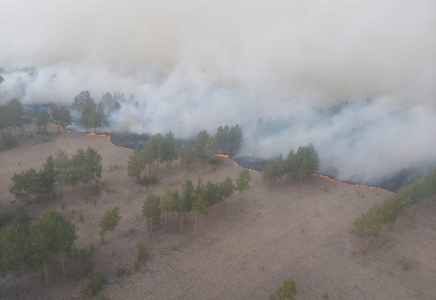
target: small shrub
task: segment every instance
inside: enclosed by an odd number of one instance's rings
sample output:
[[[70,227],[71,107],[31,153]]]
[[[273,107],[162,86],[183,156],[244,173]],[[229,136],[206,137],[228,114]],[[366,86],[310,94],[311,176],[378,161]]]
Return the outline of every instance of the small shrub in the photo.
[[[365,195],[363,194],[362,193],[361,198],[365,198]]]
[[[115,164],[113,167],[114,169],[118,169],[120,167]]]
[[[157,184],[158,180],[157,181],[157,177],[158,176],[154,175],[150,178],[150,184]]]
[[[9,135],[5,137],[3,141],[3,147],[7,149],[8,149],[12,148],[16,146],[16,138],[11,135]]]
[[[99,234],[100,239],[100,243],[103,244],[105,243],[105,233],[102,231],[100,231]]]
[[[124,275],[126,271],[125,268],[121,267],[117,267],[116,270],[116,277],[118,278]]]
[[[73,282],[77,282],[91,274],[93,266],[91,260],[92,255],[91,248],[88,252],[86,248],[81,248],[79,253],[75,247],[73,253],[77,261],[70,262],[68,267],[68,271],[67,278],[73,281]]]
[[[100,189],[99,185],[95,184],[92,187],[91,191],[92,195],[96,196],[100,195]]]
[[[82,222],[83,224],[84,219],[84,215],[82,214],[80,214],[79,218],[80,222]]]
[[[135,261],[133,266],[134,270],[138,270],[139,269],[139,265],[137,261]]]
[[[411,268],[411,264],[407,261],[403,263],[402,267],[404,271],[409,271]]]
[[[220,158],[212,156],[213,157],[209,157],[208,162],[208,164],[215,167],[221,164],[222,164],[222,160]]]
[[[328,187],[326,187],[328,186],[324,187],[324,192],[327,193],[328,191]]]
[[[131,276],[131,274],[132,274],[130,269],[127,269],[126,274],[127,276]]]
[[[269,300],[295,300],[295,297],[297,293],[297,287],[295,282],[291,279],[289,280],[285,280],[282,285],[277,288],[276,292],[275,292],[269,296]]]
[[[91,279],[88,283],[83,291],[83,296],[86,298],[90,298],[94,296],[100,291],[107,280],[106,275],[105,273],[96,273]]]
[[[136,228],[130,228],[129,231],[129,235],[135,235],[137,232]]]
[[[172,251],[174,251],[178,250],[179,246],[177,243],[173,243],[171,247]]]
[[[138,260],[144,262],[148,259],[148,253],[144,245],[144,244],[141,243],[137,245],[138,251]]]
[[[149,187],[147,186],[151,184],[155,184],[159,181],[158,180],[156,175],[153,175],[153,176],[149,178],[146,176],[137,179],[137,183],[143,186]]]
[[[93,254],[95,250],[95,246],[94,243],[91,242],[89,245],[89,251],[91,255]]]
[[[322,296],[323,299],[329,299],[328,293],[326,291]]]

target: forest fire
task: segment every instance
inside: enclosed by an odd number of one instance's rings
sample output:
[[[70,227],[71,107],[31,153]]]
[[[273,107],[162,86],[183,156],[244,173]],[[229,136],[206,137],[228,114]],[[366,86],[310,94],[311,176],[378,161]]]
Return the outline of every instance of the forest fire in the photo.
[[[240,165],[232,159],[231,160],[234,164],[235,165],[239,167],[245,168],[244,167]],[[254,172],[261,173],[263,172],[254,169],[246,168],[247,169]]]
[[[337,180],[325,175],[319,174],[312,174],[312,176],[314,176],[326,179],[335,182],[340,183],[351,186],[367,188],[373,189],[384,190],[382,191],[393,192],[386,189],[370,186],[358,184],[349,183]],[[225,158],[230,158],[233,164],[238,167],[245,168],[251,171],[259,173],[263,173],[262,172],[251,168],[247,168],[242,166],[235,161],[234,159],[229,157],[229,155],[225,154],[218,153],[213,156]],[[111,135],[109,134],[103,134],[105,133],[100,134],[93,132],[89,133],[86,133],[86,135],[91,136],[108,137],[110,143],[114,146],[121,147],[132,150],[132,148],[126,147],[120,145],[114,144],[111,140]],[[61,128],[62,131],[69,132],[71,133],[72,131]],[[49,123],[49,125],[53,126],[57,126],[57,125],[53,123]]]
[[[358,184],[354,184],[341,181],[337,180],[336,180],[325,175],[317,174],[312,174],[312,176],[320,177],[334,182],[340,183],[351,186],[367,188],[374,189],[382,190],[385,191],[390,192],[394,193],[393,192],[386,189],[381,188],[377,187],[370,186]]]
[[[86,133],[86,135],[91,136],[98,136],[105,137],[109,137],[110,140],[110,135],[104,134],[97,134],[96,132],[92,132],[90,133]]]
[[[347,185],[351,186],[367,188],[373,189],[384,190],[382,191],[393,192],[386,189],[381,188],[377,187],[370,186],[358,184],[349,183],[337,180],[325,175],[319,174],[312,174],[312,176],[323,178],[328,180],[331,181]],[[232,163],[238,167],[240,167],[245,168],[251,171],[259,173],[263,173],[263,172],[253,169],[244,167],[237,163],[237,161],[236,163],[232,157],[231,159]],[[229,158],[229,156],[224,154],[215,154],[215,156],[220,157]]]
[[[58,125],[54,123],[48,122],[48,123],[50,126],[59,127],[61,131],[68,132],[68,133],[72,133],[72,131],[68,130],[67,130],[61,126],[58,126]],[[34,119],[36,120],[35,117]]]

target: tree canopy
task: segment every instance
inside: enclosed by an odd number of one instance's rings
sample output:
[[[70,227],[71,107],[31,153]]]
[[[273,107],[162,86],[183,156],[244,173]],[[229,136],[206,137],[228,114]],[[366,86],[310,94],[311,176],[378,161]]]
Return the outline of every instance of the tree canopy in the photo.
[[[370,208],[368,212],[364,213],[361,217],[356,219],[353,224],[353,228],[351,234],[361,238],[375,236],[377,236],[382,228],[382,226],[395,221],[400,215],[404,214],[411,205],[418,203],[427,198],[436,195],[436,167],[426,176],[415,180],[411,183],[403,187],[393,196],[388,198],[380,205],[375,205]]]
[[[36,125],[40,128],[44,127],[44,132],[47,132],[47,124],[49,120],[50,116],[45,110],[41,110],[38,114],[37,116]]]
[[[143,216],[150,222],[150,237],[152,234],[152,225],[157,226],[160,224],[161,212],[161,201],[160,196],[156,196],[155,194],[148,194],[145,200],[144,201],[142,209]]]
[[[318,171],[319,167],[319,159],[318,155],[312,143],[305,147],[299,147],[296,154],[292,149],[287,156],[283,161],[281,154],[276,160],[271,160],[266,162],[263,168],[263,172],[262,176],[265,180],[274,182],[278,179],[280,179],[285,175],[289,177],[298,176],[301,180],[306,177],[310,176]]]
[[[248,169],[244,168],[240,171],[238,178],[237,176],[236,181],[236,185],[235,189],[241,192],[241,193],[248,189],[251,179],[251,175]]]

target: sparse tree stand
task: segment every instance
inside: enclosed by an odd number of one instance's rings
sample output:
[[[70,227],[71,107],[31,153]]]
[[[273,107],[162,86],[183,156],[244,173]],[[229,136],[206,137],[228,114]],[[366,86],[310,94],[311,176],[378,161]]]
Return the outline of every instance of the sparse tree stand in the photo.
[[[60,196],[63,197],[63,186],[67,185],[69,182],[69,170],[70,166],[68,154],[67,155],[65,151],[59,150],[55,153],[54,163],[55,173],[55,182],[59,188]]]
[[[60,132],[61,128],[65,129],[67,125],[71,125],[71,121],[72,121],[71,117],[70,112],[65,106],[58,107],[57,105],[51,105],[50,107],[52,119],[54,120],[58,130],[58,135]]]
[[[194,230],[194,235],[195,235],[198,222],[198,219],[200,215],[207,215],[209,211],[208,210],[206,204],[205,198],[206,196],[205,185],[200,182],[202,181],[198,180],[198,182],[197,186],[195,190],[195,200],[193,205],[196,216],[196,218]]]
[[[161,212],[161,205],[160,196],[156,196],[155,194],[149,194],[144,201],[142,209],[143,216],[150,222],[150,236],[152,236],[152,227],[153,225],[157,226],[160,224]]]
[[[166,224],[168,224],[168,219],[169,213],[173,212],[175,211],[174,198],[174,192],[168,189],[162,198],[161,203],[161,209],[163,213],[166,213]]]
[[[100,228],[100,232],[103,236],[104,235],[109,231],[113,244],[112,253],[112,257],[115,253],[115,241],[113,237],[112,233],[118,225],[121,218],[119,215],[119,209],[120,208],[116,207],[114,209],[110,211],[106,211],[104,215],[99,224]]]
[[[180,223],[179,234],[183,228],[184,222],[184,215],[192,210],[194,199],[194,186],[191,180],[189,178],[182,187],[182,191],[181,200],[179,204],[180,219]]]
[[[52,257],[57,257],[59,254],[64,253],[68,254],[73,250],[74,242],[77,238],[74,224],[64,218],[59,212],[53,211],[48,211],[42,216],[40,220],[31,227],[31,236],[35,249],[35,257],[37,257],[43,261],[46,275],[47,284],[49,287],[49,280],[47,264],[47,260]],[[62,264],[64,276],[65,278],[65,268],[64,261],[62,258]]]
[[[92,187],[92,182],[98,180],[101,176],[102,166],[101,162],[102,160],[101,155],[98,154],[97,151],[90,147],[88,147],[86,152],[81,148],[78,149],[76,155],[72,156],[70,163],[70,183],[73,185],[77,184],[79,181],[82,182],[83,189],[86,190]]]

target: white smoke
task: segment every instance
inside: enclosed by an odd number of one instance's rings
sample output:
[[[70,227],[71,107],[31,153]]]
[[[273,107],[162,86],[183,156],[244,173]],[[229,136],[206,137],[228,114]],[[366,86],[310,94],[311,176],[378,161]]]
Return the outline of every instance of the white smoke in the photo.
[[[0,0],[0,64],[5,81],[0,86],[0,104],[16,96],[25,104],[54,102],[68,105],[81,90],[90,90],[97,102],[106,91],[134,94],[140,106],[123,105],[120,113],[112,117],[114,130],[148,133],[172,131],[180,138],[191,137],[202,128],[213,132],[218,125],[238,123],[243,126],[246,137],[244,147],[246,153],[256,152],[258,156],[271,157],[312,141],[320,152],[323,168],[336,167],[340,179],[384,177],[412,164],[435,160],[436,126],[436,2],[432,0],[357,0],[259,1],[163,0],[159,1],[47,0],[36,1]],[[253,127],[260,116],[265,120],[279,115],[294,122],[273,136],[259,140],[254,135]],[[310,108],[362,98],[371,99],[371,103],[357,101],[333,117],[328,123],[320,121]],[[393,110],[403,112],[405,116],[392,114]],[[33,71],[21,68],[33,66]]]

